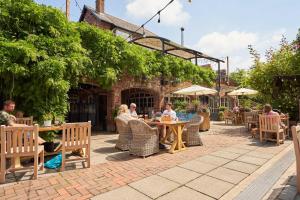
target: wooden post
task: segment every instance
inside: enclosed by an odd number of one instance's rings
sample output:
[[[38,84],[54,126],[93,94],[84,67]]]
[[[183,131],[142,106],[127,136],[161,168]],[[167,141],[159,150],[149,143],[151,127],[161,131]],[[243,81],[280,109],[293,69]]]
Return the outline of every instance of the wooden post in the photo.
[[[69,22],[70,19],[70,0],[66,0],[66,17]]]

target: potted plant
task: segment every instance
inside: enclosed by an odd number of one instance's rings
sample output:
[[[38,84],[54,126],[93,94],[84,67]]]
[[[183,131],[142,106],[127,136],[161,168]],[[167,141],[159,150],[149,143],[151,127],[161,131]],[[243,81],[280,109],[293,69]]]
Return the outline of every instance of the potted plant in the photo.
[[[47,113],[43,115],[44,125],[45,126],[51,126],[52,122],[53,116],[51,113]]]
[[[56,132],[54,131],[50,131],[46,132],[40,135],[42,139],[43,139],[47,142],[43,143],[45,151],[48,152],[54,152],[55,146],[54,140],[56,136]]]

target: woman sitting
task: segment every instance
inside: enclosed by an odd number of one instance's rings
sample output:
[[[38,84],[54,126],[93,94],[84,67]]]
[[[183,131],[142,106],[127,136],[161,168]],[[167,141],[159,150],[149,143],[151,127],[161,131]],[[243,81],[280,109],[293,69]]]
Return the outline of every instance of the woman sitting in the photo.
[[[123,120],[128,122],[130,120],[135,119],[130,115],[128,107],[126,104],[122,104],[122,106],[121,104],[118,111],[118,115],[117,117]]]

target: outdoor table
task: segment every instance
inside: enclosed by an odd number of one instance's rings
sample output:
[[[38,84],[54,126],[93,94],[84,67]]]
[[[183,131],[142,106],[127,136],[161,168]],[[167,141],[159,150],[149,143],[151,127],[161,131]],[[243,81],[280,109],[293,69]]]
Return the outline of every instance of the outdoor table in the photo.
[[[40,126],[39,128],[39,132],[55,131],[58,131],[63,129],[62,126],[50,126],[48,127],[44,126]]]
[[[148,125],[152,125],[168,127],[170,131],[172,131],[175,135],[176,136],[175,139],[171,145],[171,148],[169,149],[169,153],[175,153],[180,151],[185,150],[185,146],[182,140],[183,129],[184,127],[188,122],[186,121],[170,121],[156,122],[145,120],[145,121]],[[167,141],[166,140],[169,135],[167,133],[164,139],[163,137],[163,141]]]

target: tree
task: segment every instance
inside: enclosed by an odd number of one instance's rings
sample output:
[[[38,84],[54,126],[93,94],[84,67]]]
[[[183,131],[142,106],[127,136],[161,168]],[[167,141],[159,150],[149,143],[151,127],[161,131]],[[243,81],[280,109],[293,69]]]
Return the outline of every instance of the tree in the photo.
[[[250,70],[248,82],[255,89],[259,91],[261,95],[260,97],[264,103],[269,103],[273,105],[273,107],[281,109],[284,112],[290,113],[293,119],[296,119],[298,106],[298,102],[300,91],[299,87],[296,83],[300,84],[300,80],[296,80],[296,82],[290,81],[286,81],[282,78],[282,83],[280,86],[280,90],[277,89],[275,81],[280,77],[285,76],[289,77],[300,73],[300,60],[299,51],[295,50],[294,45],[287,42],[285,38],[283,38],[280,44],[280,48],[277,50],[271,49],[266,52],[266,61],[262,62],[256,54],[252,54],[255,60],[254,64],[251,70]]]
[[[247,82],[248,75],[248,71],[244,69],[238,69],[234,72],[230,73],[230,77],[229,75],[230,80],[234,82],[237,86],[244,87],[246,87],[248,85]]]

